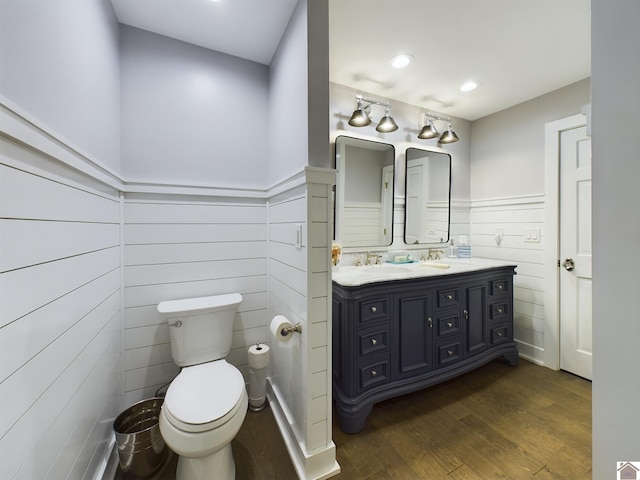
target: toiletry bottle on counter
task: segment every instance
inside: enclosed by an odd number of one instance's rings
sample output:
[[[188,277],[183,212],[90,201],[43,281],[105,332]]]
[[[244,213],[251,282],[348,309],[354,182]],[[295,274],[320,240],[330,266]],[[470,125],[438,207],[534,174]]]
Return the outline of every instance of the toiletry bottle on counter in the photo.
[[[450,241],[449,252],[449,256],[450,258],[454,258],[457,256],[456,253],[456,249],[454,245],[454,241],[452,238]]]

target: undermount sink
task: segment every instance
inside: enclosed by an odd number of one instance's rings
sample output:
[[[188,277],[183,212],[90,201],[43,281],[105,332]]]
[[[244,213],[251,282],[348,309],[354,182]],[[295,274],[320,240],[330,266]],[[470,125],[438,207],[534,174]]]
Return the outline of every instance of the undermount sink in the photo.
[[[450,268],[451,265],[447,263],[424,262],[423,263],[422,261],[419,265],[419,266],[424,267],[435,268],[446,269]]]
[[[370,273],[375,274],[383,275],[387,274],[402,273],[409,271],[409,267],[402,266],[398,265],[369,265],[371,266],[360,267],[363,268]]]

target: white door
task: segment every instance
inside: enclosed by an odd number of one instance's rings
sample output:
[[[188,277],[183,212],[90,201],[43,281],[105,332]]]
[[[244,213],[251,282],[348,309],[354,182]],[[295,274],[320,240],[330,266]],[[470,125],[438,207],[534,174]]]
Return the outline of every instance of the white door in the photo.
[[[591,230],[591,142],[585,126],[561,132],[560,143],[560,191],[559,195],[560,273],[560,368],[588,379],[592,379],[592,272],[591,261],[592,253]]]
[[[421,159],[407,160],[406,183],[405,224],[405,240],[407,244],[415,244],[424,242],[426,223],[426,193],[424,185],[425,179],[425,159]]]
[[[394,171],[393,166],[385,166],[382,170],[381,199],[381,230],[380,234],[381,238],[381,245],[391,245],[392,241],[392,233],[391,229],[392,225],[392,212],[394,203],[393,199],[394,191],[394,186],[393,179]]]

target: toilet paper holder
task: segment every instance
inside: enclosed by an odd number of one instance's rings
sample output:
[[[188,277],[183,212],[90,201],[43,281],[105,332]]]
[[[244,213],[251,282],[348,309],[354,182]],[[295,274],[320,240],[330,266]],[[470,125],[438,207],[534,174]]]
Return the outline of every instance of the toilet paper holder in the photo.
[[[281,334],[284,336],[290,335],[288,334],[292,333],[302,333],[302,327],[301,323],[297,323],[296,325],[292,325],[286,326],[281,329]]]

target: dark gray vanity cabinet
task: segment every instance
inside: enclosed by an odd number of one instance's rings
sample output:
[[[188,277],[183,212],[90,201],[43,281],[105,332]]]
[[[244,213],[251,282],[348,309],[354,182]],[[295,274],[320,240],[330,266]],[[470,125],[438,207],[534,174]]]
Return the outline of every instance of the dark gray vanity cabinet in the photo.
[[[356,433],[362,429],[374,404],[383,400],[424,388],[460,375],[503,355],[513,366],[518,364],[518,350],[513,338],[513,265],[462,273],[371,283],[359,286],[346,286],[333,282],[333,392],[341,429],[348,433]]]

